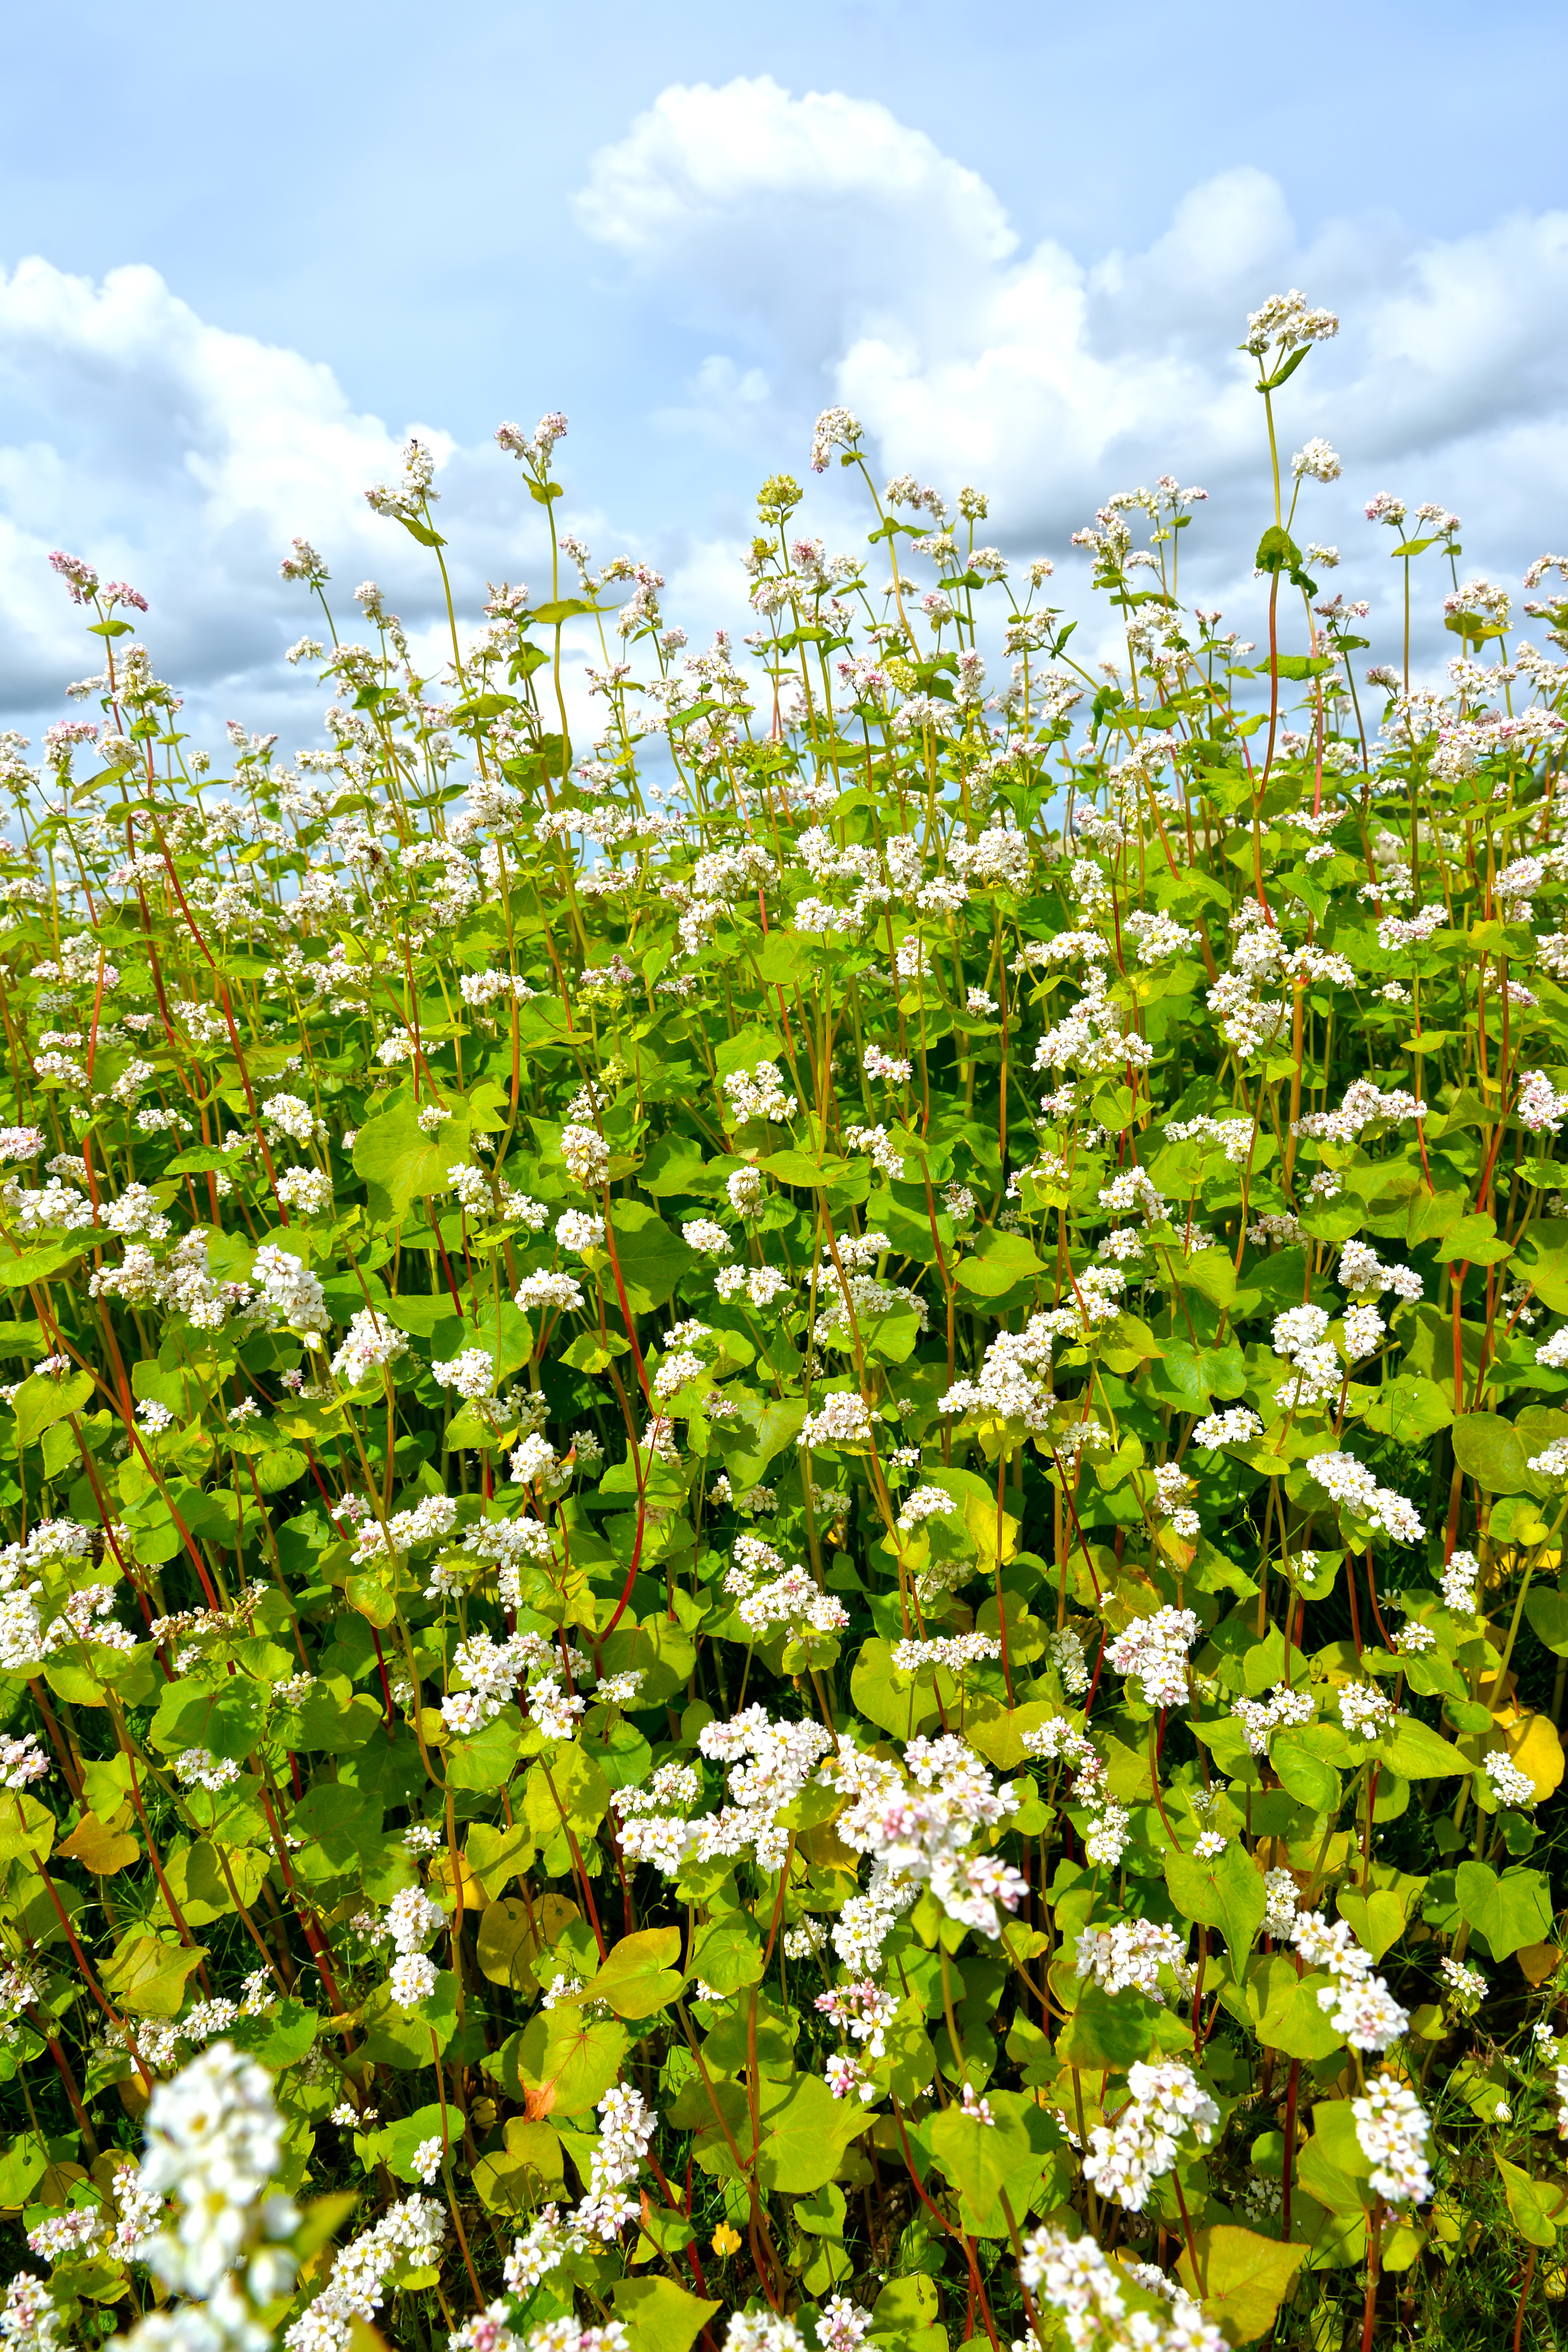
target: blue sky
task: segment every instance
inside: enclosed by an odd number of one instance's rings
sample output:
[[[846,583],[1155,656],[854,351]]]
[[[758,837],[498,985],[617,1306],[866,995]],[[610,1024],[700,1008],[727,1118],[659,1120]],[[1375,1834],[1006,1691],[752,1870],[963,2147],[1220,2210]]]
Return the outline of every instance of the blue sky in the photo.
[[[397,3],[224,11],[152,3],[135,18],[91,0],[68,11],[8,12],[8,132],[0,169],[0,704],[31,731],[81,659],[43,555],[64,543],[145,588],[157,666],[189,687],[193,720],[308,727],[307,690],[277,660],[307,617],[275,576],[290,530],[320,540],[345,590],[373,572],[416,624],[427,612],[428,583],[358,499],[412,424],[441,436],[449,517],[466,586],[537,566],[533,516],[488,436],[559,404],[573,419],[561,467],[596,555],[646,553],[668,573],[666,611],[700,629],[742,612],[731,562],[762,473],[803,462],[816,409],[842,398],[865,417],[879,465],[993,491],[993,532],[1011,552],[1056,554],[1105,494],[1168,467],[1214,493],[1194,539],[1194,583],[1245,625],[1261,488],[1258,420],[1234,353],[1247,310],[1291,282],[1343,314],[1343,335],[1294,380],[1286,435],[1328,434],[1346,458],[1345,484],[1320,493],[1308,529],[1345,547],[1338,584],[1384,599],[1390,566],[1358,508],[1374,488],[1445,500],[1467,516],[1466,555],[1501,576],[1568,537],[1563,362],[1568,356],[1568,197],[1557,118],[1568,31],[1560,8],[1377,5],[1324,17],[1275,7],[1226,16],[1162,5],[938,9],[919,0],[563,10],[474,1],[442,18]],[[850,529],[827,488],[822,528]]]

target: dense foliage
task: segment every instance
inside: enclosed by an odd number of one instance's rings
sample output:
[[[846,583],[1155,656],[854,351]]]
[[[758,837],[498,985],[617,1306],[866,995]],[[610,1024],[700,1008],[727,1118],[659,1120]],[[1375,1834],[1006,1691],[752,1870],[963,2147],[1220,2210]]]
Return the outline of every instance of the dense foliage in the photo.
[[[826,412],[812,456],[862,478],[874,524],[859,554],[827,555],[782,474],[760,492],[746,639],[693,653],[660,612],[658,575],[557,533],[559,416],[497,436],[550,528],[549,595],[501,585],[432,677],[372,585],[351,643],[322,560],[302,541],[284,567],[318,601],[326,743],[285,767],[241,729],[214,776],[134,632],[135,592],[57,556],[101,661],[34,772],[10,738],[0,969],[15,1109],[4,1152],[0,1601],[0,2055],[8,2341],[26,2352],[138,2327],[156,2346],[347,2352],[374,2322],[398,2345],[795,2347],[1281,2343],[1547,2340],[1562,2266],[1560,1843],[1536,1811],[1563,1775],[1568,1242],[1557,1141],[1568,1112],[1568,840],[1556,808],[1568,669],[1516,633],[1510,593],[1460,572],[1458,518],[1379,498],[1362,556],[1403,565],[1405,647],[1381,668],[1300,516],[1339,462],[1321,440],[1281,467],[1260,549],[1267,650],[1180,601],[1179,562],[1204,494],[1171,481],[1111,499],[1086,532],[1115,658],[1091,663],[1033,567],[984,544],[984,497],[872,482],[851,415]],[[1262,423],[1332,319],[1289,295],[1250,322]],[[368,496],[447,575],[429,457],[410,444],[404,479]],[[1454,649],[1446,692],[1410,684],[1408,615],[1439,598]],[[570,744],[563,641],[596,628],[592,747]],[[1525,604],[1563,648],[1568,604]]]

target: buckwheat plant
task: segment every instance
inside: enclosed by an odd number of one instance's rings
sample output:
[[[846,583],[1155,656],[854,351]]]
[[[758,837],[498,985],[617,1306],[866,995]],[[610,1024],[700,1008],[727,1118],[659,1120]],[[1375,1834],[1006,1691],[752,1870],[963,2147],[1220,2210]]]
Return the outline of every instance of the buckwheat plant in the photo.
[[[458,612],[426,447],[370,504],[427,552],[447,639],[426,662],[373,582],[348,602],[307,541],[286,558],[327,706],[319,740],[292,756],[237,725],[211,756],[189,740],[141,596],[72,554],[52,559],[93,647],[40,759],[5,737],[0,988],[12,1097],[0,1134],[0,1937],[6,2337],[38,2350],[122,2333],[197,2352],[351,2352],[370,2326],[409,2352],[768,2352],[957,2341],[998,2347],[1521,2340],[1563,2206],[1560,1816],[1568,1496],[1568,835],[1558,804],[1568,706],[1568,558],[1543,555],[1521,585],[1460,574],[1458,518],[1383,493],[1352,549],[1307,536],[1339,456],[1310,431],[1287,457],[1306,360],[1338,323],[1294,290],[1262,306],[1242,338],[1272,464],[1258,553],[1267,649],[1184,593],[1205,493],[1173,476],[1111,496],[1083,530],[1103,660],[978,491],[877,478],[854,415],[827,410],[808,457],[865,495],[865,533],[832,548],[790,474],[763,483],[731,628],[693,646],[648,565],[595,557],[570,525],[560,415],[499,431],[500,483],[541,510],[550,572]],[[1365,586],[1389,553],[1451,658],[1367,664]]]

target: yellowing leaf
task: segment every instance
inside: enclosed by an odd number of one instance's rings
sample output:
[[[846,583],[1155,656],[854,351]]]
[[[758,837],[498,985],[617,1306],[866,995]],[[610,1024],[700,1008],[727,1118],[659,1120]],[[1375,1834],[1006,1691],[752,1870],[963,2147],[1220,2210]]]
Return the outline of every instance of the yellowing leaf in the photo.
[[[1538,1801],[1554,1794],[1564,1778],[1565,1759],[1562,1740],[1554,1724],[1547,1715],[1511,1707],[1493,1714],[1494,1722],[1506,1739],[1510,1759],[1534,1782]]]
[[[633,2352],[688,2352],[708,2320],[721,2309],[720,2303],[694,2297],[671,2280],[660,2277],[623,2278],[612,2291],[616,2315],[626,2327]]]
[[[137,1838],[121,1828],[109,1826],[90,1810],[58,1849],[60,1857],[80,1863],[94,1876],[112,1875],[141,1857],[141,1847]]]
[[[1304,2244],[1287,2244],[1234,2226],[1219,2225],[1196,2231],[1194,2241],[1198,2258],[1195,2272],[1189,2253],[1184,2251],[1177,2263],[1178,2273],[1189,2292],[1201,2296],[1206,2314],[1223,2326],[1231,2341],[1240,2346],[1267,2334],[1308,2252]]]
[[[177,2015],[184,2002],[186,1982],[206,1956],[204,1948],[163,1943],[152,1936],[139,1935],[115,1953],[101,1971],[105,1990],[132,2014],[167,2020]]]

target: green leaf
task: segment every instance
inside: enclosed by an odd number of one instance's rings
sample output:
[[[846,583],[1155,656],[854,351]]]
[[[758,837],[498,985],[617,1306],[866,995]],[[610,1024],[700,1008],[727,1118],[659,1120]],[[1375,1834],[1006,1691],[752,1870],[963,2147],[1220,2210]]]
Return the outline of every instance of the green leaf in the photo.
[[[973,2210],[982,2214],[996,2203],[998,2191],[1030,2158],[1030,2145],[1022,2125],[1012,2116],[999,2111],[990,2126],[975,2122],[956,2101],[930,2119],[925,2137],[949,2180],[959,2189]]]
[[[1525,1616],[1542,1645],[1558,1656],[1568,1655],[1568,1599],[1558,1588],[1531,1591],[1525,1601]]]
[[[1405,1373],[1384,1382],[1381,1387],[1367,1389],[1352,1386],[1350,1392],[1352,1402],[1360,1403],[1363,1425],[1377,1433],[1390,1435],[1399,1444],[1413,1448],[1452,1423],[1454,1416],[1448,1402],[1436,1382],[1419,1374]]]
[[[44,2177],[49,2162],[45,2142],[37,2133],[26,2132],[11,2138],[0,2149],[0,2206],[16,2210],[27,2202],[34,2189]]]
[[[1289,1793],[1322,1814],[1337,1813],[1341,1793],[1339,1775],[1332,1766],[1303,1735],[1305,1727],[1287,1727],[1271,1737],[1268,1759],[1279,1780]]]
[[[1302,682],[1325,673],[1333,667],[1333,656],[1281,655],[1276,657],[1273,667],[1276,674],[1281,678],[1295,682]]]
[[[837,2173],[849,2142],[870,2123],[867,2109],[857,2100],[837,2101],[824,2080],[815,2074],[799,2075],[781,2104],[764,2114],[757,2160],[758,2179],[764,2189],[792,2195],[809,2193],[825,2185]]]
[[[731,1916],[715,1921],[699,1932],[689,1963],[691,1976],[711,1985],[714,1990],[728,1996],[761,1979],[764,1947],[759,1927],[748,1918]]]
[[[764,1156],[759,1164],[775,1181],[803,1189],[825,1189],[843,1170],[846,1163],[836,1160],[824,1161],[799,1149],[786,1148]]]
[[[1373,1960],[1378,1962],[1404,1932],[1405,1922],[1405,1906],[1394,1893],[1385,1888],[1364,1895],[1341,1887],[1336,1899],[1338,1910]]]
[[[1144,1996],[1128,1990],[1113,1995],[1092,1980],[1083,1985],[1077,2004],[1066,2021],[1057,2044],[1058,2054],[1064,2063],[1080,2070],[1122,2070],[1148,2054],[1152,2043],[1153,2006]]]
[[[678,1965],[681,1941],[681,1929],[673,1926],[634,1932],[613,1946],[592,1983],[592,1999],[604,2001],[621,2018],[639,2019],[654,2015],[678,1995],[685,1979]]]
[[[645,1202],[616,1199],[612,1205],[612,1223],[619,1267],[629,1307],[635,1315],[650,1313],[668,1298],[678,1281],[699,1265],[699,1259],[684,1240],[661,1220],[656,1210]]]
[[[931,1688],[921,1686],[914,1676],[903,1673],[892,1664],[893,1643],[875,1636],[863,1643],[851,1674],[851,1695],[857,1710],[868,1720],[899,1738],[907,1739],[917,1735],[926,1724],[937,1721],[939,1711]]]
[[[418,1108],[411,1092],[359,1128],[352,1157],[354,1170],[366,1182],[370,1215],[375,1222],[405,1218],[416,1198],[445,1189],[447,1167],[467,1156],[468,1131],[466,1103],[454,1107],[454,1114],[431,1138],[418,1125]]]
[[[1228,2223],[1195,2231],[1196,2266],[1184,2247],[1175,2267],[1184,2287],[1202,2301],[1205,2314],[1221,2325],[1232,2344],[1250,2343],[1269,2331],[1310,2249],[1303,2243],[1288,2244]]]
[[[1342,2045],[1342,2039],[1316,1999],[1317,1988],[1329,1980],[1322,1977],[1298,1978],[1293,1959],[1278,1952],[1256,1961],[1247,1979],[1245,2000],[1253,2030],[1261,2043],[1294,2058],[1316,2062]]]
[[[1023,1234],[986,1229],[978,1237],[973,1254],[967,1254],[960,1263],[955,1277],[958,1287],[974,1297],[994,1301],[1021,1283],[1033,1284],[1044,1271],[1044,1264]]]
[[[1228,1307],[1237,1295],[1237,1279],[1234,1264],[1228,1252],[1219,1248],[1210,1247],[1194,1252],[1185,1264],[1181,1277],[1184,1284],[1189,1284],[1212,1304],[1222,1308]]]
[[[1469,1769],[1464,1757],[1450,1743],[1417,1717],[1404,1715],[1398,1721],[1382,1753],[1388,1766],[1405,1780],[1440,1778],[1461,1774]]]
[[[11,1256],[0,1252],[0,1289],[21,1288],[49,1278],[75,1263],[91,1245],[90,1240],[79,1240],[37,1244]]]
[[[622,2278],[611,2292],[616,2315],[626,2330],[632,2352],[688,2352],[705,2325],[721,2307],[718,2301],[705,2301],[692,2295],[669,2278],[645,2276]]]
[[[1452,1441],[1456,1463],[1488,1495],[1510,1495],[1531,1490],[1524,1450],[1510,1421],[1490,1412],[1462,1413],[1453,1423]]]
[[[1223,1930],[1233,1961],[1238,1971],[1262,1922],[1268,1901],[1263,1878],[1242,1845],[1233,1840],[1220,1853],[1201,1859],[1190,1853],[1167,1853],[1164,1867],[1166,1884],[1181,1916]]]
[[[167,2020],[177,2015],[184,2002],[186,1983],[206,1957],[205,1947],[187,1947],[144,1934],[135,1934],[117,1950],[100,1972],[105,1990],[122,2007],[134,2015]]]
[[[1490,1213],[1470,1212],[1447,1232],[1442,1245],[1442,1255],[1450,1262],[1484,1265],[1501,1262],[1511,1255],[1511,1246],[1498,1236],[1494,1220]]]
[[[1256,569],[1266,572],[1276,573],[1299,567],[1301,560],[1300,551],[1282,527],[1277,524],[1268,528],[1262,535],[1255,559]]]
[[[563,2003],[553,2010],[541,2012],[505,2044],[497,2058],[504,2062],[502,2080],[533,2093],[532,2112],[567,2116],[590,2111],[610,2084],[618,2079],[628,2042],[626,2028],[616,2021],[585,2021],[577,2009]]]
[[[1500,1878],[1489,1867],[1474,1860],[1460,1864],[1456,1874],[1456,1898],[1460,1916],[1485,1937],[1494,1958],[1502,1959],[1529,1945],[1548,1941],[1552,1934],[1552,1914],[1546,1878],[1542,1873],[1515,1868],[1508,1871]]]
[[[276,2073],[300,2061],[314,2045],[320,2027],[319,2012],[290,1998],[271,2010],[254,2016],[241,2016],[227,2032],[237,2046]],[[237,1869],[236,1879],[244,1892],[244,1882]]]
[[[1542,2249],[1554,2245],[1558,2227],[1568,2206],[1568,2190],[1560,2183],[1537,2181],[1529,2173],[1508,2160],[1495,2147],[1492,2152],[1502,2183],[1509,2210],[1526,2242]]]
[[[505,1785],[521,1749],[522,1727],[514,1707],[507,1706],[500,1715],[468,1737],[451,1737],[445,1748],[446,1773],[453,1788],[489,1793]]]
[[[96,1383],[91,1371],[82,1370],[59,1378],[48,1373],[35,1373],[22,1382],[13,1401],[18,1446],[32,1445],[46,1428],[79,1412],[92,1397]]]

